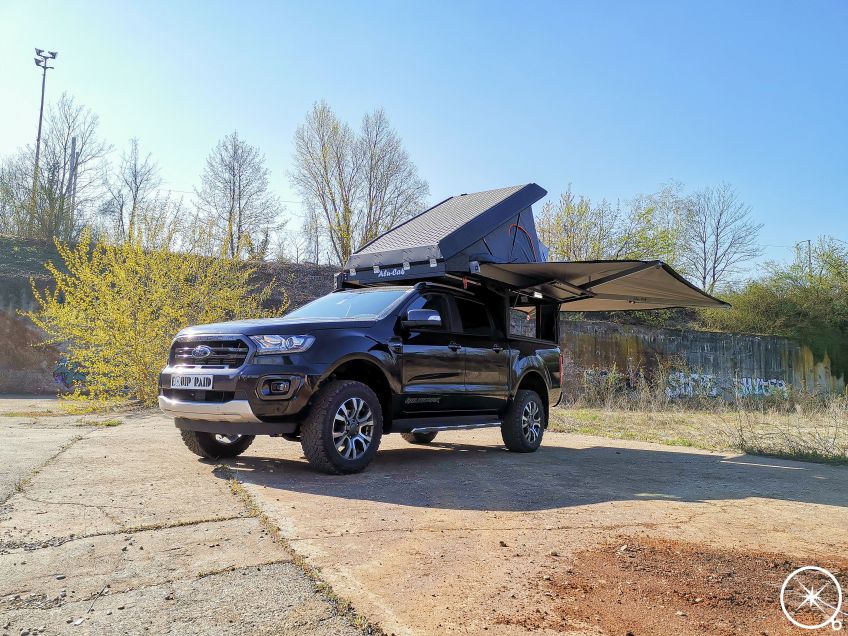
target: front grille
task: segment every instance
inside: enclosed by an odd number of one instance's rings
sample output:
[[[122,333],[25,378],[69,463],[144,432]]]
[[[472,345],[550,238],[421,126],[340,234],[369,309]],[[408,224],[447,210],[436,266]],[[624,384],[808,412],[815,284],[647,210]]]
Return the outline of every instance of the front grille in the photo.
[[[206,368],[237,368],[243,365],[249,352],[249,348],[246,341],[238,337],[226,338],[212,338],[200,336],[196,338],[181,338],[175,341],[171,349],[169,362],[171,366],[188,366]],[[207,346],[211,351],[207,357],[197,357],[192,354],[200,346]]]

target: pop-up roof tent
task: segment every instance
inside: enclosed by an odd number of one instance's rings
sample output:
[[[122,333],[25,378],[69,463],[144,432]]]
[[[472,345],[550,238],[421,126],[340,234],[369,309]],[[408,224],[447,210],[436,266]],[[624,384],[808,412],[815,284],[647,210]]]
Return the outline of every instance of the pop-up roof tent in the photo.
[[[612,261],[546,262],[546,250],[537,237],[531,206],[547,194],[539,185],[527,184],[449,198],[381,235],[350,256],[338,283],[346,287],[440,279],[487,282],[549,302],[560,303],[562,311],[611,311],[681,307],[722,307],[728,305],[698,289],[661,261]]]

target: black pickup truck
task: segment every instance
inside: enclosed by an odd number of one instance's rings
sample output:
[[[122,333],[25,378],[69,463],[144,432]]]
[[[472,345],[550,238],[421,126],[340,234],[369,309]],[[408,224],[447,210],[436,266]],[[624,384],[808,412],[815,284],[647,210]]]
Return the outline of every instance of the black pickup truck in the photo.
[[[531,206],[547,193],[535,183],[451,197],[381,235],[352,254],[336,278],[336,290],[278,319],[233,322],[185,328],[173,341],[168,365],[160,375],[160,408],[174,419],[188,448],[205,458],[233,457],[243,452],[260,433],[300,441],[306,457],[317,469],[334,474],[360,471],[373,459],[384,433],[399,432],[411,443],[428,443],[442,430],[498,426],[508,450],[528,453],[538,449],[548,422],[549,409],[562,398],[563,362],[559,346],[559,311],[613,311],[690,306],[723,306],[659,261],[549,262],[536,234]]]
[[[505,447],[516,452],[533,452],[540,446],[550,405],[559,403],[563,361],[556,343],[556,322],[548,306],[531,304],[515,310],[506,304],[507,296],[479,288],[473,291],[422,281],[412,286],[388,286],[340,290],[318,299],[278,319],[233,322],[192,327],[180,332],[173,343],[168,367],[161,373],[160,407],[174,418],[187,446],[200,456],[211,458],[235,456],[246,450],[258,433],[300,440],[306,457],[320,471],[344,474],[361,470],[373,459],[384,433],[400,432],[410,443],[429,443],[440,430],[500,426]]]

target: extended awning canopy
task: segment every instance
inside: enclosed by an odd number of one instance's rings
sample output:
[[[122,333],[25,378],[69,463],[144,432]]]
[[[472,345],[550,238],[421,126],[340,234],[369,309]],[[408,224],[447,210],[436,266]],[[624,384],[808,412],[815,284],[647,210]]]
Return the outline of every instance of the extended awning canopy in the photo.
[[[480,268],[483,278],[497,281],[515,290],[528,295],[535,295],[561,303],[561,311],[612,311],[682,307],[728,307],[728,304],[705,293],[687,281],[670,267],[661,261],[632,261],[541,262],[535,263],[481,264]]]
[[[495,283],[511,291],[543,301],[561,303],[562,311],[612,311],[693,307],[725,307],[729,305],[703,292],[661,261],[613,261],[547,262],[546,250],[537,237],[531,206],[547,194],[543,187],[531,184],[451,197],[379,236],[350,256],[337,280],[337,285],[364,286],[431,280],[440,280],[467,285],[470,281]]]

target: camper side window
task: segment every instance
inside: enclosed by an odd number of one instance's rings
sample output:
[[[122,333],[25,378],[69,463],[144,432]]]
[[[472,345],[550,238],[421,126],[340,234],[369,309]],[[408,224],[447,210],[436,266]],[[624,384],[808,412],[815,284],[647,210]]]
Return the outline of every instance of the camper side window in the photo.
[[[510,308],[510,316],[509,333],[514,336],[525,337],[554,342],[557,337],[557,323],[559,316],[559,304],[547,304],[545,305],[528,305]]]
[[[536,306],[528,306],[530,307],[510,308],[510,327],[509,331],[510,335],[520,336],[534,338],[538,338],[536,310]]]

